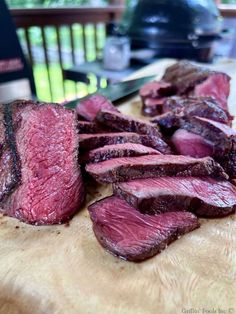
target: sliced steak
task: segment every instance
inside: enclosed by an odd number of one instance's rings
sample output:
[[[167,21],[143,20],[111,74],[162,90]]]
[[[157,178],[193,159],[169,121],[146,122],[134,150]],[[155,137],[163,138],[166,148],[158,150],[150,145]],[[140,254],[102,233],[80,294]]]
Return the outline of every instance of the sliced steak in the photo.
[[[173,95],[175,93],[175,89],[173,85],[164,81],[154,81],[146,83],[141,89],[140,88],[139,94],[141,97],[142,98],[148,98],[146,97],[153,98],[159,98]]]
[[[222,165],[225,170],[230,176],[232,178],[236,177],[236,132],[228,126],[224,124],[204,118],[196,117],[191,117],[184,119],[181,123],[181,127],[195,134],[202,136],[206,140],[213,143],[214,149],[213,153],[213,157]]]
[[[86,171],[96,180],[101,183],[106,183],[121,182],[129,180],[144,178],[149,178],[165,176],[209,176],[223,178],[228,178],[221,166],[209,157],[198,159],[184,156],[168,155],[151,155],[149,156],[118,158],[94,164],[88,164],[86,167]]]
[[[143,107],[142,110],[144,115],[153,116],[154,116],[161,113],[162,111],[162,107],[165,97],[174,95],[175,91],[175,88],[169,83],[162,81],[156,82],[158,81],[154,81],[146,84],[141,88],[139,93],[141,97],[143,103]]]
[[[1,104],[0,107],[0,158],[3,151],[4,146],[5,142],[5,133],[4,116],[4,108]]]
[[[161,114],[163,110],[163,106],[165,102],[166,98],[159,98],[155,99],[151,98],[147,98],[143,100],[142,113],[147,116],[153,117],[154,116]]]
[[[214,148],[214,147],[213,143],[206,140],[201,136],[187,131],[183,129],[180,129],[175,132],[171,138],[171,143],[173,144],[175,152],[180,155],[189,156],[197,158],[201,158],[209,156],[213,156]]]
[[[229,113],[220,107],[218,102],[214,98],[210,97],[168,97],[163,105],[163,113],[171,111],[180,118],[186,116],[197,116],[206,118],[223,123],[231,125],[232,119]]]
[[[206,118],[226,124],[231,125],[232,121],[231,115],[220,107],[218,106],[217,101],[210,97],[202,97],[198,98],[190,97],[170,97],[172,98],[167,98],[163,105],[163,111],[164,113],[155,117],[150,122],[155,123],[161,128],[162,131],[174,130],[181,125],[181,120],[193,116],[197,116]]]
[[[98,94],[96,94],[79,102],[76,109],[78,115],[88,121],[93,121],[95,118],[98,112],[102,109],[107,109],[115,112],[119,112],[118,111],[114,106],[107,98],[102,95]]]
[[[117,196],[121,197],[132,206],[138,209],[143,213],[148,214],[153,214],[171,211],[190,211],[198,215],[205,217],[219,217],[227,215],[235,211],[236,209],[236,189],[229,181],[221,181],[210,178],[184,177],[163,177],[159,178],[143,179],[121,183],[117,183],[113,185],[114,192]]]
[[[0,166],[0,210],[1,212],[1,207],[3,203],[7,198],[21,182],[21,171],[20,158],[19,158],[16,146],[14,134],[14,126],[13,121],[10,104],[8,105],[0,105],[0,129],[1,133],[0,138],[1,143]]]
[[[114,133],[93,134],[80,134],[80,147],[82,151],[86,151],[102,147],[106,145],[120,144],[127,143],[134,143],[141,144],[145,146],[151,147],[165,154],[171,153],[171,151],[168,145],[159,137],[152,136],[142,135],[136,133],[128,132],[122,132],[118,133]]]
[[[231,152],[235,145],[236,135],[236,131],[224,124],[213,121],[209,119],[198,117],[190,117],[183,120],[181,124],[181,127],[191,132],[199,135],[206,139],[214,144],[214,155],[217,156],[223,156],[223,157],[227,154]]]
[[[78,144],[77,123],[75,114],[72,110],[68,110],[59,105],[47,104],[37,105],[39,104],[31,102],[26,105],[20,101],[9,104],[4,107],[5,114],[6,138],[6,144],[9,148],[7,156],[1,159],[2,164],[6,159],[11,158],[12,164],[17,170],[17,178],[16,183],[0,203],[0,208],[1,212],[8,215],[31,224],[49,224],[60,223],[69,219],[80,207],[84,198],[84,192],[83,183],[80,170],[78,166]],[[6,168],[6,172],[14,174],[14,171]],[[1,188],[2,186],[2,175],[1,177]]]
[[[94,122],[82,121],[78,121],[78,132],[81,134],[90,134],[99,133],[103,133],[108,131],[107,129],[101,126]]]
[[[81,158],[84,163],[95,163],[115,158],[140,156],[149,155],[161,154],[161,153],[154,149],[140,144],[130,143],[125,143],[123,144],[107,145],[103,147],[92,150],[84,154]]]
[[[158,115],[151,120],[152,123],[156,123],[163,133],[170,132],[172,132],[179,127],[180,127],[181,121],[180,117],[171,111],[169,111],[163,114],[159,115]]]
[[[182,235],[199,227],[198,219],[193,214],[186,212],[177,212],[167,213],[155,216],[143,215],[123,200],[117,197],[113,196],[101,200],[89,206],[88,208],[93,225],[93,229],[96,237],[100,244],[107,250],[114,255],[129,261],[138,262],[144,260],[153,256],[165,249],[167,245],[177,239]]]
[[[96,120],[103,125],[110,127],[117,130],[117,131],[132,132],[152,136],[161,137],[161,135],[156,125],[145,121],[140,119],[136,119],[123,114],[107,110],[100,110],[96,117]]]
[[[179,95],[205,96],[211,96],[215,98],[223,109],[228,110],[227,104],[227,100],[229,95],[230,89],[230,78],[227,74],[219,72],[209,70],[195,65],[187,61],[180,61],[167,69],[163,77],[163,80],[172,84],[175,86]]]

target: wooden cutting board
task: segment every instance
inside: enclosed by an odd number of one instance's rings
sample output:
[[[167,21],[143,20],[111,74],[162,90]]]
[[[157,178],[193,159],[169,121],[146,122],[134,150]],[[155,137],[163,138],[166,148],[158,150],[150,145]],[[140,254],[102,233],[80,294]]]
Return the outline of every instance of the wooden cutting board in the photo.
[[[186,235],[171,245],[162,253],[147,261],[137,264],[120,260],[106,252],[98,243],[92,231],[92,226],[86,207],[74,217],[69,226],[65,225],[45,227],[37,227],[18,222],[16,219],[0,216],[0,314],[17,313],[77,313],[81,314],[90,313],[102,314],[111,313],[130,313],[135,314],[158,313],[189,313],[193,314],[210,313],[236,313],[236,220],[235,215],[222,219],[201,220],[201,228]],[[236,113],[236,62],[226,62],[213,67],[225,71],[233,77],[231,100],[231,110]],[[174,61],[164,60],[145,68],[131,77],[156,74],[160,77],[165,67]],[[95,192],[92,187],[87,196],[88,203],[111,193],[110,187],[97,188]],[[121,105],[121,110],[125,113],[138,115],[140,111],[140,104],[137,98],[131,102]]]

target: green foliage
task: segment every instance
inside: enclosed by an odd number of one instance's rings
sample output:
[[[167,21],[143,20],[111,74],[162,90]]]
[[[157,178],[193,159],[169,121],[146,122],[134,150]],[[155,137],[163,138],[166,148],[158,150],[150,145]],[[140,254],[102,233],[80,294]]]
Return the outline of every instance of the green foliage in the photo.
[[[222,3],[227,4],[236,4],[236,0],[222,0]]]
[[[84,5],[89,4],[87,5],[91,4],[91,0],[6,0],[9,6],[12,7],[22,7],[26,8],[37,7],[64,6]],[[107,3],[107,0],[101,0],[101,3]]]

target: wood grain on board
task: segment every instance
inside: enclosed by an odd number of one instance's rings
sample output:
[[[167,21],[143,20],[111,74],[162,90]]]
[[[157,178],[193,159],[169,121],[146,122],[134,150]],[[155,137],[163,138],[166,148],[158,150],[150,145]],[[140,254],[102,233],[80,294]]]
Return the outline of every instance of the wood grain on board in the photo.
[[[162,253],[144,262],[137,264],[123,261],[106,252],[98,243],[92,231],[92,224],[85,206],[72,220],[69,226],[65,225],[45,227],[37,227],[18,222],[16,219],[0,216],[0,314],[25,313],[76,313],[80,314],[93,313],[99,314],[152,313],[200,313],[206,313],[214,310],[218,313],[236,313],[236,219],[235,215],[222,219],[201,220],[202,225],[200,229],[193,231],[172,244]],[[236,114],[236,62],[216,64],[213,68],[225,71],[233,77],[230,104],[231,112]],[[132,78],[144,75],[150,75],[155,74],[160,77],[165,67],[174,61],[168,60],[163,60],[136,73]],[[87,198],[89,203],[111,193],[111,188],[107,186],[97,188],[91,187]],[[120,106],[122,112],[139,116],[140,104],[137,97],[132,101]]]

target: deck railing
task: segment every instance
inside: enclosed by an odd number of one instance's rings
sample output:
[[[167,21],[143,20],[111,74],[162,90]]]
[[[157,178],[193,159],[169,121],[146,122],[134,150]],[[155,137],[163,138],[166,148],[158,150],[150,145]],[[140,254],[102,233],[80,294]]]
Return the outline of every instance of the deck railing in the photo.
[[[91,61],[101,55],[106,35],[106,23],[119,19],[124,9],[123,4],[117,5],[110,5],[102,7],[91,7],[81,6],[81,7],[21,9],[12,9],[11,13],[15,23],[21,43],[30,63],[33,68],[38,98],[49,101],[61,101],[64,99],[73,98],[77,95],[82,96],[85,90],[83,85],[79,83],[65,82],[62,76],[62,69],[86,61]],[[91,76],[91,89],[96,89],[96,79]]]
[[[64,81],[62,75],[62,69],[86,61],[91,61],[100,56],[102,51],[106,35],[105,27],[106,23],[119,19],[124,11],[124,0],[110,0],[110,5],[102,7],[89,7],[83,6],[79,7],[19,9],[11,9],[11,13],[15,22],[21,43],[32,67],[33,68],[38,98],[47,101],[60,101],[78,96],[83,96],[87,90],[82,83],[74,83],[70,81]],[[219,5],[222,15],[227,18],[232,19],[236,19],[236,5]],[[91,84],[89,87],[90,91],[96,90],[96,78],[91,76]]]

